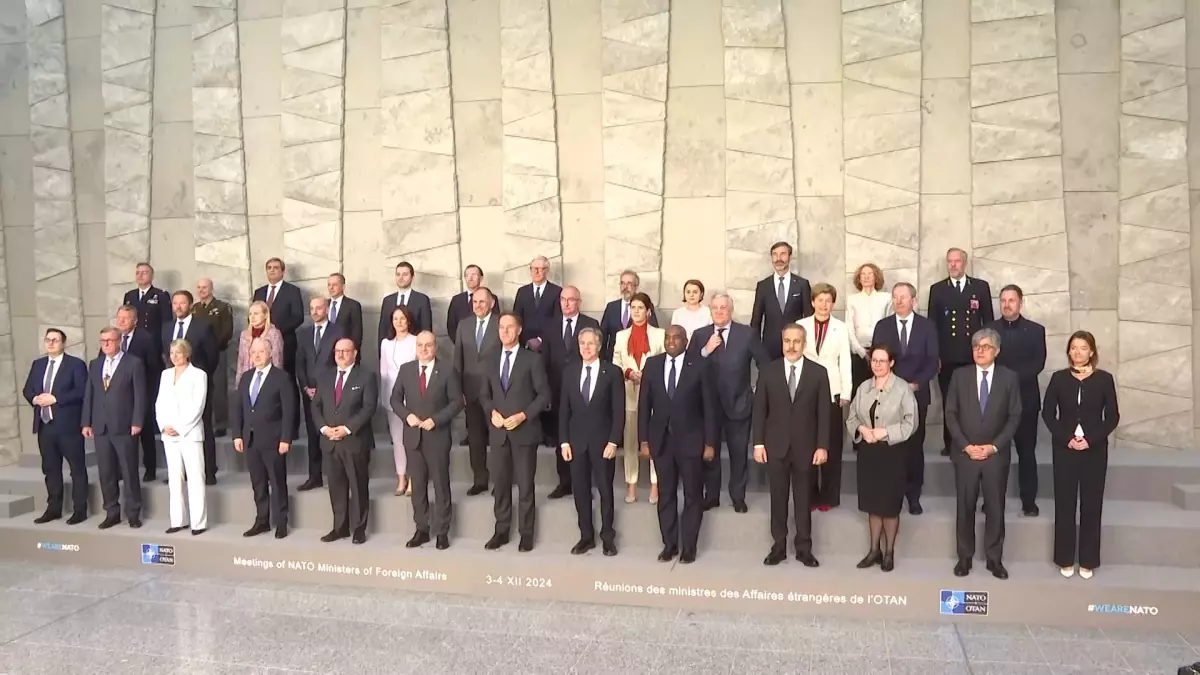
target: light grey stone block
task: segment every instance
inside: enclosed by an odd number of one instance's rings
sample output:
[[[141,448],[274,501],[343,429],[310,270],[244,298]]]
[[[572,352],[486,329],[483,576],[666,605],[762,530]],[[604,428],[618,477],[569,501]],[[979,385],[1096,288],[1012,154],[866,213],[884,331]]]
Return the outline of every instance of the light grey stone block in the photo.
[[[843,139],[843,156],[847,159],[920,146],[921,132],[921,114],[914,112],[858,117],[846,116],[844,120]]]
[[[971,24],[971,51],[972,65],[977,65],[1056,56],[1055,18],[1053,14]]]
[[[723,195],[725,187],[726,120],[722,112],[725,102],[722,87],[688,87],[672,89],[669,95],[666,148],[665,193],[667,197],[710,197]]]
[[[973,239],[972,243],[976,247],[988,246],[1058,233],[1065,232],[1065,218],[1062,198],[997,204],[982,206],[976,205],[972,212]]]
[[[18,44],[0,44],[0,90],[7,93],[0,97],[0,135],[27,135],[29,131],[29,89],[28,56],[25,43]],[[23,21],[24,12],[21,15]]]
[[[725,48],[725,97],[785,106],[789,105],[789,92],[786,54],[784,50],[769,49]]]
[[[792,83],[839,82],[842,76],[842,12],[838,2],[808,2],[804,0],[783,0],[782,5],[786,28],[788,70]],[[672,41],[674,47],[674,30]]]
[[[960,79],[925,80],[922,100],[920,166],[920,191],[927,194],[965,194],[970,192],[970,168],[971,156],[970,145],[971,115],[968,80]]]
[[[1034,158],[973,165],[973,202],[976,206],[1011,202],[1025,202],[1061,198],[1062,187],[1062,162],[1057,158]]]
[[[604,171],[602,117],[602,96],[598,93],[558,97],[553,112],[556,116],[559,160],[559,173],[561,181],[561,196],[563,203],[603,202],[604,198]],[[496,168],[494,175],[498,176],[503,162],[501,145],[498,139],[495,143],[495,158],[482,165]],[[460,171],[460,196],[463,185],[463,175],[476,170],[463,167]],[[488,177],[489,184],[495,189],[501,186],[498,178]],[[485,135],[471,141],[463,141],[473,143],[489,137]],[[583,217],[584,211],[576,211]],[[668,166],[668,181],[671,174]]]
[[[945,276],[945,252],[952,247],[958,247],[969,251],[973,251],[972,211],[969,194],[953,194],[943,195],[923,194],[921,199],[919,240],[920,244],[918,278],[922,304],[927,303],[928,299],[925,289]]]
[[[973,162],[985,162],[1062,155],[1061,123],[1059,97],[1056,93],[1043,96],[978,107],[972,111],[971,139],[971,156]]]
[[[93,37],[68,40],[67,50],[68,79],[70,90],[70,116],[71,126],[74,131],[93,131],[102,129],[104,108],[101,93],[101,74],[99,58],[101,37],[97,36]]]
[[[1121,58],[1125,60],[1176,66],[1186,66],[1186,28],[1184,18],[1175,20],[1128,34],[1123,35],[1121,39]]]
[[[152,190],[153,195],[151,215],[155,218],[167,218],[186,217],[194,214],[192,138],[193,130],[190,121],[155,125],[153,147],[157,149],[153,165]]]
[[[1071,303],[1073,309],[1115,309],[1117,305],[1117,284],[1119,236],[1118,200],[1115,192],[1066,192],[1065,197],[1066,220],[1071,276]]]
[[[1060,101],[1063,121],[1062,130],[1064,185],[1067,191],[1111,191],[1117,189],[1118,174],[1119,132],[1117,97],[1118,77],[1114,74],[1063,74],[1060,79],[1061,92]]]
[[[554,67],[554,87],[557,95],[595,94],[601,92],[602,57],[601,0],[551,0],[549,4],[552,36],[551,44]],[[494,58],[486,64],[480,63],[479,74],[497,75],[491,79],[497,88],[499,81],[498,72],[491,72],[500,62]],[[498,11],[490,9],[488,19],[495,17],[498,25]],[[478,46],[468,43],[464,50],[477,52]],[[458,52],[452,52],[452,68],[458,58]],[[456,70],[453,80],[457,83],[459,78]],[[456,100],[461,100],[456,88]],[[452,6],[451,21],[455,19]],[[458,27],[452,24],[452,32]],[[472,31],[479,31],[478,25]]]
[[[840,195],[843,190],[842,181],[843,85],[835,83],[793,85],[791,89],[791,115],[795,180],[795,194],[802,196],[827,196]],[[862,106],[852,106],[852,110],[863,110]]]
[[[842,43],[843,63],[848,64],[920,50],[922,29],[921,2],[914,0],[903,1],[843,14]]]
[[[446,213],[454,211],[456,207],[454,183],[454,157],[435,154],[384,148],[382,157],[383,163],[382,211],[384,220],[391,220],[414,217],[434,213]]]
[[[192,72],[192,38],[190,25],[161,29],[155,31],[154,44],[154,118],[156,123],[189,122],[192,118],[192,78],[179,74]]]
[[[1064,73],[1114,73],[1120,71],[1120,23],[1119,0],[1057,0],[1056,15],[1059,68]]]
[[[687,5],[687,12],[672,14],[670,30],[670,83],[672,87],[719,86],[724,82],[724,68],[722,54],[723,40],[721,24],[721,0],[696,0]],[[552,11],[552,16],[557,22],[557,16]],[[556,55],[556,75],[558,61]]]
[[[73,175],[75,180],[76,210],[79,223],[104,223],[105,192],[104,177],[104,134],[101,130],[73,133],[72,142]]]

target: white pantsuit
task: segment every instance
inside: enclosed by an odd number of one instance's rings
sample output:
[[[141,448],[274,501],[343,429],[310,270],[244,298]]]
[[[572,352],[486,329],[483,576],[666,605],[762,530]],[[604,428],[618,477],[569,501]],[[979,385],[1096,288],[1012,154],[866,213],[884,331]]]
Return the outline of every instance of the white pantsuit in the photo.
[[[192,530],[202,530],[207,528],[205,469],[203,450],[204,433],[201,421],[206,402],[207,374],[190,363],[178,376],[175,368],[171,367],[162,372],[155,408],[157,423],[160,429],[173,428],[177,436],[162,435],[167,464],[170,499],[170,527],[185,527],[184,472],[187,477],[186,509]]]
[[[407,458],[403,438],[405,422],[394,413],[390,405],[391,397],[401,365],[415,359],[415,336],[410,334],[402,338],[382,340],[380,346],[380,405],[386,412],[387,424],[394,452],[394,460],[397,477],[406,476],[407,466]]]

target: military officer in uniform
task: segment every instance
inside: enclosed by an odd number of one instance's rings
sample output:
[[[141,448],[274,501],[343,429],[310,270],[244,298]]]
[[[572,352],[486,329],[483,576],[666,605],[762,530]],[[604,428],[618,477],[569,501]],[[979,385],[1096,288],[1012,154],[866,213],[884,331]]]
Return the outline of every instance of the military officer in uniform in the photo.
[[[212,408],[214,426],[217,436],[224,436],[227,430],[228,410],[228,375],[227,352],[233,336],[233,310],[228,303],[216,298],[213,294],[213,281],[208,278],[200,278],[196,284],[196,301],[192,307],[192,316],[197,317],[209,324],[215,341],[218,357],[217,368],[213,379],[209,381],[209,394],[206,404]],[[215,477],[216,467],[206,467]]]
[[[947,251],[946,262],[949,276],[931,286],[929,292],[928,316],[934,322],[937,332],[940,362],[938,377],[939,388],[944,402],[954,371],[960,367],[973,365],[971,339],[976,332],[994,320],[990,286],[986,280],[966,277],[965,270],[968,258],[966,252],[958,248],[952,248]],[[942,456],[949,456],[951,441],[948,427],[944,427]]]

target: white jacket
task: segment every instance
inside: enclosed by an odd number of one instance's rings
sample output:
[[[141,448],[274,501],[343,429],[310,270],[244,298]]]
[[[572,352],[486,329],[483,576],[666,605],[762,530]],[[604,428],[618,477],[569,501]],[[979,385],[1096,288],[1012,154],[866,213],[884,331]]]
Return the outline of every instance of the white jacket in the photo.
[[[822,365],[827,371],[830,392],[834,400],[841,398],[849,400],[853,394],[850,356],[851,352],[849,329],[844,322],[831,316],[821,351],[817,353],[815,318],[811,315],[795,322],[806,329],[806,338],[804,358]]]
[[[174,366],[168,367],[161,375],[159,390],[155,405],[156,418],[159,428],[173,427],[179,435],[174,437],[164,434],[160,437],[164,443],[183,441],[199,442],[204,439],[203,427],[201,421],[206,400],[207,376],[205,372],[196,366],[189,364],[176,382]]]

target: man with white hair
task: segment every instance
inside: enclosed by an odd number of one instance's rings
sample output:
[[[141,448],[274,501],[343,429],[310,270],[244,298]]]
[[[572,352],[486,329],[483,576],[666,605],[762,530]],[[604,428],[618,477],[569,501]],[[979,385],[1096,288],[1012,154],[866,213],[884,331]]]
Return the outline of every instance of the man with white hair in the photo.
[[[540,351],[542,340],[542,332],[551,328],[559,308],[560,286],[548,280],[549,262],[545,256],[537,256],[529,263],[530,283],[519,288],[514,300],[513,313],[517,315],[523,325],[522,338],[524,346],[535,351]]]

